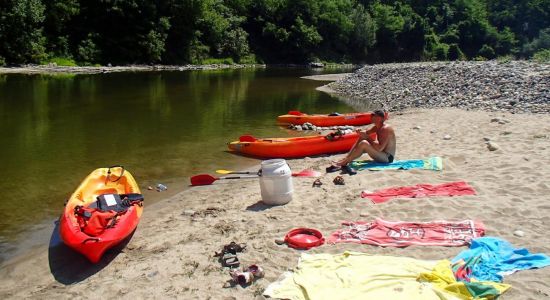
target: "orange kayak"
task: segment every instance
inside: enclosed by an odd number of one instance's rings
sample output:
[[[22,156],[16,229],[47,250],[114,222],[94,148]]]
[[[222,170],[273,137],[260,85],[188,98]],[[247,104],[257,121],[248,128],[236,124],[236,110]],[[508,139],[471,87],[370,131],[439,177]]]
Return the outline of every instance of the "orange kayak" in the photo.
[[[93,263],[98,263],[106,250],[118,244],[132,233],[138,225],[143,209],[141,203],[128,201],[128,196],[141,196],[139,187],[132,175],[121,167],[117,166],[109,168],[99,168],[86,177],[67,202],[60,220],[60,232],[61,238],[66,245],[84,255]],[[109,222],[108,226],[100,227],[101,221]],[[121,202],[121,195],[126,201]],[[99,218],[107,216],[103,219]]]
[[[341,126],[348,125],[357,126],[372,124],[371,118],[372,112],[353,113],[341,114],[336,115],[330,114],[307,114],[296,111],[289,111],[288,114],[278,116],[277,120],[279,123],[288,124],[301,125],[305,123],[310,123],[316,126],[324,127],[331,126]]]
[[[269,138],[263,139],[250,136],[241,136],[239,141],[235,141],[228,144],[229,149],[236,152],[252,156],[263,158],[295,158],[309,156],[346,152],[350,150],[358,139],[359,135],[355,132],[328,139],[324,136],[311,136],[287,138]],[[374,139],[377,136],[373,135]]]

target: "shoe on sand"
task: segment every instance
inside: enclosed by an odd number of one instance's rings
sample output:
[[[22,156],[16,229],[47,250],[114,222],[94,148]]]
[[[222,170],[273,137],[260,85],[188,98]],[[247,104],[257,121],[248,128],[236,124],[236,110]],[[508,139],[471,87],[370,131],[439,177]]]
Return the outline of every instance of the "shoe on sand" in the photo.
[[[335,172],[341,170],[341,167],[339,166],[332,165],[326,168],[326,172],[329,173]]]
[[[342,167],[342,171],[345,173],[348,173],[350,175],[356,175],[357,173],[357,171],[355,169],[348,165]]]

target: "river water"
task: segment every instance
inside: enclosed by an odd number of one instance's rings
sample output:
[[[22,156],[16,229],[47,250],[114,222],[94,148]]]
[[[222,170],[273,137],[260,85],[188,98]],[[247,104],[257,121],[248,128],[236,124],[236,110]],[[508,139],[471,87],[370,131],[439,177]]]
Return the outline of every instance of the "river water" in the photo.
[[[189,176],[200,173],[214,174],[215,169],[243,169],[260,161],[228,153],[226,144],[244,134],[252,134],[259,137],[282,137],[297,133],[276,125],[276,117],[292,109],[312,113],[351,112],[352,108],[335,98],[314,89],[327,82],[307,80],[298,77],[329,72],[306,69],[269,69],[256,69],[173,72],[116,73],[89,75],[0,75],[0,262],[17,252],[49,238],[51,225],[61,212],[65,201],[88,174],[96,168],[120,164],[133,174],[144,192],[158,200],[187,187]],[[160,193],[145,189],[161,182],[169,187],[169,191]]]

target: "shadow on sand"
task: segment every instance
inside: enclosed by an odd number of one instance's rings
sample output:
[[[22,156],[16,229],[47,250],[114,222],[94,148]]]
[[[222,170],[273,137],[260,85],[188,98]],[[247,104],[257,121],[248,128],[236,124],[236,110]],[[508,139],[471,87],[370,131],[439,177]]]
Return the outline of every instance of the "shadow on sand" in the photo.
[[[254,211],[258,212],[259,211],[263,211],[271,208],[275,205],[268,205],[262,202],[263,201],[258,201],[258,202],[247,207],[246,210],[250,211]]]
[[[105,252],[101,260],[96,264],[89,262],[86,257],[65,245],[61,239],[59,233],[59,222],[56,221],[56,225],[51,236],[48,249],[48,257],[50,270],[55,279],[59,282],[66,285],[77,283],[82,281],[103,269],[106,266],[115,258],[128,243],[132,237],[135,231],[133,232],[125,239],[121,243]]]

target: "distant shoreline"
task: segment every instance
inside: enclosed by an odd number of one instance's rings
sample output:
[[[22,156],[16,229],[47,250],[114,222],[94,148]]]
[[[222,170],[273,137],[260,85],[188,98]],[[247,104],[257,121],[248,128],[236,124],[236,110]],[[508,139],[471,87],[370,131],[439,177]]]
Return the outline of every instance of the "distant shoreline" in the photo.
[[[118,66],[101,66],[97,67],[89,66],[59,66],[51,64],[47,65],[26,65],[14,67],[0,67],[0,74],[59,74],[63,73],[74,74],[98,74],[105,73],[128,72],[139,72],[162,71],[177,71],[200,70],[236,69],[249,68],[265,68],[267,65],[259,64],[220,64],[198,65],[140,65]]]
[[[178,71],[201,70],[243,69],[258,69],[271,67],[288,68],[312,68],[307,64],[230,64],[186,65],[139,65],[117,66],[58,66],[54,64],[42,65],[36,65],[30,64],[26,65],[7,67],[0,67],[0,74],[25,74],[29,75],[34,74],[97,74],[123,72],[141,72],[164,71]],[[324,69],[345,68],[357,68],[361,66],[350,64],[327,64],[318,70]]]

